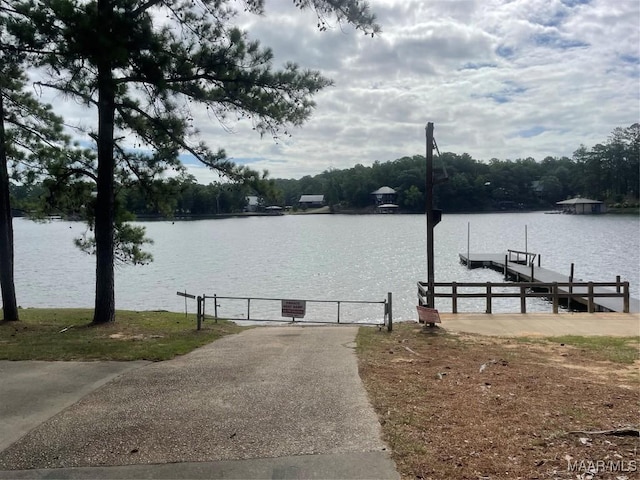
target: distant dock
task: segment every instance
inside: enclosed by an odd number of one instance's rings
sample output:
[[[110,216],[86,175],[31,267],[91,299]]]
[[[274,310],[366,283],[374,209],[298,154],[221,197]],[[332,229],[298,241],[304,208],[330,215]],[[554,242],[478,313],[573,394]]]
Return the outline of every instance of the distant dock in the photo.
[[[560,299],[573,303],[577,303],[587,307],[588,311],[600,311],[640,313],[640,300],[629,296],[629,282],[621,282],[618,277],[615,282],[600,282],[576,281],[568,276],[552,271],[535,264],[536,253],[509,250],[506,254],[459,254],[460,262],[470,268],[490,268],[504,274],[505,278],[513,279],[517,282],[528,282],[550,290],[550,285],[557,284],[557,294]]]

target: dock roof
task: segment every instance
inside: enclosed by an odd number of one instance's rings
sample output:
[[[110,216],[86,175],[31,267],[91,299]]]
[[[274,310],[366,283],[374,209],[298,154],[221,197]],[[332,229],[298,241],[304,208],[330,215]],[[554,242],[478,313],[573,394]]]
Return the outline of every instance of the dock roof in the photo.
[[[311,203],[324,202],[324,195],[305,195],[301,195],[301,196],[299,200],[299,203]]]
[[[601,201],[584,198],[578,197],[575,198],[566,200],[558,202],[555,203],[558,205],[566,205],[587,204],[602,204],[603,202]]]
[[[371,193],[373,195],[382,195],[395,194],[396,192],[393,188],[386,186],[382,186],[384,187],[381,187],[377,190]]]

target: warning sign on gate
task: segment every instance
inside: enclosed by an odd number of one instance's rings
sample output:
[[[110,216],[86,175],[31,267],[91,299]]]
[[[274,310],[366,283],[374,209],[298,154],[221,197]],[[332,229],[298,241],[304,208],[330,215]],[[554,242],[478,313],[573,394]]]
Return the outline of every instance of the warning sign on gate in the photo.
[[[304,318],[306,311],[306,301],[302,300],[282,300],[282,317],[293,318]]]

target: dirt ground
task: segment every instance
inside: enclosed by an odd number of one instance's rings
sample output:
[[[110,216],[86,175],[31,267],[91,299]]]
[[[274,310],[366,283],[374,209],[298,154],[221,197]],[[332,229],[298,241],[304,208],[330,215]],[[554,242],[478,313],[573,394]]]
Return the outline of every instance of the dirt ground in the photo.
[[[587,348],[536,339],[525,340],[450,333],[440,329],[426,331],[420,324],[402,324],[389,333],[372,330],[359,335],[360,373],[382,424],[385,439],[391,449],[399,471],[404,479],[612,479],[623,480],[640,479],[639,447],[640,363],[636,354],[634,363],[620,363],[602,359],[602,355]],[[630,341],[632,348],[638,349],[638,341]]]

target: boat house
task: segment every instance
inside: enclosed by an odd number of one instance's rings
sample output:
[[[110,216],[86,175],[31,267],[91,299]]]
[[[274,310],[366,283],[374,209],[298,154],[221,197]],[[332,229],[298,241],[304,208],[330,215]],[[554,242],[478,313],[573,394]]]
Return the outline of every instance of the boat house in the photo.
[[[374,196],[374,199],[377,213],[395,213],[399,207],[396,203],[397,192],[394,189],[387,186],[383,186],[370,194]]]
[[[604,202],[580,197],[566,200],[555,203],[562,209],[562,213],[577,214],[594,214],[606,212],[606,206]]]
[[[383,186],[370,194],[374,196],[376,205],[387,204],[394,204],[396,200],[397,193],[394,189],[387,186]]]
[[[298,203],[301,208],[318,208],[324,206],[325,203],[324,199],[324,195],[301,195]]]

